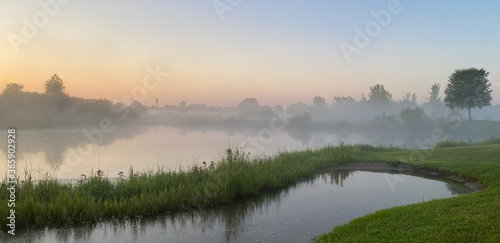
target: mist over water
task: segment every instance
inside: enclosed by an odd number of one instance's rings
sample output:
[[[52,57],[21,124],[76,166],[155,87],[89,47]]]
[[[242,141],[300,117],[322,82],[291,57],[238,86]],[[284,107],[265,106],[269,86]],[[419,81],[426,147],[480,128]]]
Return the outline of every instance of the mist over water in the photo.
[[[116,177],[120,171],[128,172],[130,168],[139,171],[188,169],[193,166],[201,166],[202,162],[217,161],[228,147],[239,147],[253,156],[263,158],[276,155],[281,151],[290,151],[319,148],[331,144],[335,145],[342,141],[348,144],[365,144],[400,147],[414,149],[426,149],[438,142],[435,137],[436,131],[440,131],[440,140],[449,139],[458,141],[477,142],[500,134],[500,130],[495,121],[467,121],[458,113],[445,113],[449,117],[422,120],[415,124],[404,124],[395,113],[383,112],[371,119],[363,119],[360,115],[369,117],[378,112],[370,109],[355,111],[364,107],[353,107],[349,114],[347,107],[324,107],[304,106],[300,109],[292,105],[286,110],[258,106],[256,109],[234,110],[217,113],[193,111],[185,113],[164,109],[150,108],[148,113],[134,124],[113,126],[112,132],[99,131],[99,126],[72,126],[18,129],[17,138],[17,170],[21,176],[27,169],[35,179],[41,179],[48,175],[61,179],[77,179],[82,174],[88,174],[99,169],[104,171],[108,177]],[[0,158],[6,158],[6,152],[0,149]],[[496,115],[483,111],[482,117]],[[0,173],[6,173],[7,166],[0,168]],[[5,147],[6,141],[1,140],[0,146]]]
[[[260,1],[226,0],[200,1],[87,1],[41,0],[37,1],[0,1],[0,9],[5,9],[0,22],[0,66],[0,175],[2,179],[0,197],[0,221],[5,232],[0,232],[0,242],[187,242],[306,242],[356,218],[385,208],[456,196],[474,191],[466,186],[477,182],[457,183],[465,175],[490,185],[500,138],[500,64],[498,42],[500,35],[498,30],[500,2],[442,1],[430,4],[420,1]],[[479,204],[463,203],[465,210],[457,208],[463,219],[447,226],[453,230],[471,224],[468,234],[477,234],[477,222],[488,226],[491,206],[476,215]],[[443,235],[440,223],[433,219],[422,234],[426,236]],[[469,202],[495,191],[456,198]],[[399,164],[394,167],[374,161]],[[444,178],[447,172],[458,175]],[[443,170],[429,172],[431,167]]]
[[[193,166],[201,166],[203,161],[217,161],[224,153],[228,147],[237,145],[252,138],[258,141],[259,137],[257,130],[243,129],[237,132],[202,128],[190,129],[159,126],[128,126],[119,128],[115,131],[104,137],[100,144],[91,144],[84,147],[89,152],[72,170],[64,174],[59,174],[59,179],[79,178],[80,174],[87,174],[98,169],[104,170],[109,177],[115,177],[121,171],[127,172],[131,167],[136,171],[156,170],[160,168],[167,170],[187,169]],[[45,130],[19,131],[18,136],[19,148],[17,166],[21,173],[26,169],[33,171],[32,175],[39,178],[47,172],[51,175],[58,175],[59,170],[64,164],[71,165],[77,162],[73,154],[79,148],[78,143],[85,138],[80,129],[67,129],[65,130]],[[286,150],[291,151],[322,147],[327,144],[336,144],[340,141],[351,143],[395,144],[395,140],[389,139],[383,143],[372,138],[367,138],[360,134],[342,134],[314,132],[309,133],[283,132],[273,134],[271,142],[266,143],[263,150],[258,150],[249,143],[248,150],[259,151],[255,156],[266,157],[275,155],[280,151]],[[6,157],[5,151],[0,151],[0,157]],[[2,168],[1,173],[5,173],[7,168]]]

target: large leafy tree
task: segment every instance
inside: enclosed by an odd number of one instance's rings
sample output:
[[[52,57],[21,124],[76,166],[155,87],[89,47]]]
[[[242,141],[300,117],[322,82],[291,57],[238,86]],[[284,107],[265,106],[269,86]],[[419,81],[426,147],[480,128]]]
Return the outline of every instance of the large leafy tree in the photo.
[[[376,104],[390,103],[392,100],[392,94],[391,94],[387,91],[385,89],[383,85],[378,84],[370,88],[369,98],[368,101],[369,101]]]
[[[6,87],[3,92],[3,94],[9,95],[12,94],[19,94],[23,92],[24,85],[19,83],[8,83],[7,82]]]
[[[259,104],[256,98],[245,98],[245,99],[241,101],[238,105],[238,108],[248,110],[256,109],[259,108]]]
[[[65,87],[63,84],[63,80],[56,74],[54,74],[51,78],[44,83],[45,93],[49,95],[65,95]]]
[[[459,108],[468,110],[469,120],[472,120],[471,113],[471,109],[480,108],[491,105],[492,96],[491,95],[492,90],[490,88],[491,84],[487,78],[489,74],[485,69],[469,68],[467,69],[457,69],[448,79],[449,82],[445,90],[445,97],[444,102],[449,109]]]
[[[326,102],[324,98],[320,96],[315,96],[313,99],[313,104],[318,107],[324,107],[326,106]]]
[[[405,126],[412,127],[410,126],[415,126],[422,123],[425,118],[426,118],[425,113],[423,108],[416,106],[418,107],[412,108],[407,108],[403,109],[400,113],[400,117],[403,122]]]

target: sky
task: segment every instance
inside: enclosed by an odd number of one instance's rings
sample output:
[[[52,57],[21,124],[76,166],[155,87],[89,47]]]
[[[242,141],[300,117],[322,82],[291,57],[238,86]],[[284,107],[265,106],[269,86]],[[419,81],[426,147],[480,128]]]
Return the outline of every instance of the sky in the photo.
[[[382,83],[397,101],[408,92],[416,92],[419,103],[425,102],[432,84],[440,82],[442,97],[449,76],[457,69],[473,67],[487,69],[493,92],[493,104],[500,104],[500,14],[500,2],[494,1],[363,0],[359,1],[237,0],[185,0],[181,1],[137,0],[82,1],[70,0],[1,0],[0,5],[0,90],[9,82],[22,83],[25,91],[44,92],[43,83],[55,73],[63,79],[68,95],[89,98],[101,98],[124,103],[132,97],[147,105],[153,105],[157,97],[162,105],[176,105],[184,99],[189,105],[201,103],[219,106],[235,106],[246,97],[256,97],[261,104],[275,105],[302,102],[311,104],[314,96],[322,96],[330,104],[335,96],[351,96],[358,100],[363,92],[366,96],[370,86]],[[149,79],[148,69],[159,69],[165,75],[162,82],[151,85],[156,79]]]

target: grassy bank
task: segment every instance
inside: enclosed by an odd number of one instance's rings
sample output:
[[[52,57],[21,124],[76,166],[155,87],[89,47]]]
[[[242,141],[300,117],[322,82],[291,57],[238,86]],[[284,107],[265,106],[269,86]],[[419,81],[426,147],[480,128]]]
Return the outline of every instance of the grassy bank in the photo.
[[[44,227],[54,227],[95,222],[101,220],[164,214],[225,204],[246,196],[255,195],[267,190],[282,188],[304,178],[309,178],[329,167],[345,162],[383,162],[388,163],[405,162],[419,166],[436,169],[479,180],[489,186],[484,190],[476,193],[384,210],[356,219],[345,225],[337,227],[331,232],[318,238],[318,242],[374,242],[402,241],[423,242],[492,241],[500,238],[500,145],[492,140],[494,144],[480,145],[468,144],[464,147],[450,147],[421,151],[363,145],[347,146],[343,144],[326,147],[315,151],[284,152],[273,158],[251,160],[240,150],[227,150],[225,157],[213,165],[206,163],[187,171],[169,172],[158,170],[147,173],[135,173],[131,170],[128,174],[115,178],[106,178],[98,173],[75,185],[61,183],[56,180],[50,179],[34,182],[28,177],[20,181],[16,189],[16,229]],[[7,230],[7,218],[10,209],[7,205],[9,194],[5,184],[0,191],[0,219],[2,230]]]
[[[28,176],[18,183],[15,194],[16,229],[70,225],[75,224],[90,223],[106,219],[136,217],[196,209],[215,205],[228,203],[244,196],[255,195],[266,190],[281,188],[304,178],[311,178],[320,170],[351,159],[354,147],[341,144],[335,147],[331,146],[315,151],[308,150],[299,152],[284,152],[273,158],[250,160],[243,151],[227,149],[224,159],[213,164],[205,163],[188,171],[166,172],[159,170],[153,172],[138,174],[132,171],[117,178],[106,178],[99,172],[75,185],[61,183],[54,179],[50,179],[34,182]],[[7,230],[7,219],[10,209],[7,203],[10,194],[5,184],[0,191],[0,220],[2,230]]]
[[[482,141],[478,143],[467,142],[463,141],[463,140],[459,142],[451,140],[447,141],[441,141],[437,143],[435,147],[438,148],[457,147],[472,146],[483,145],[500,144],[500,138],[492,138],[494,137],[490,138],[490,139]]]
[[[482,191],[451,198],[432,201],[378,211],[374,213],[354,220],[345,225],[337,227],[330,233],[318,237],[317,242],[456,242],[497,242],[500,238],[500,145],[496,144],[459,147],[439,148],[434,150],[420,151],[420,154],[410,150],[398,151],[365,151],[356,154],[353,160],[361,162],[384,162],[391,163],[399,161],[405,161],[411,164],[442,170],[463,176],[476,179],[486,184],[487,188]]]

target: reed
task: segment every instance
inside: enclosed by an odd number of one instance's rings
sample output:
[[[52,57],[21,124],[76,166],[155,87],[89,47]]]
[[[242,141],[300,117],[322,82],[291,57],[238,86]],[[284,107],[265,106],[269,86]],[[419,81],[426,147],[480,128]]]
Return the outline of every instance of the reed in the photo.
[[[220,161],[200,164],[187,170],[165,171],[160,168],[150,172],[137,173],[131,168],[127,175],[121,173],[115,178],[105,177],[103,171],[99,170],[88,177],[82,174],[82,179],[76,184],[62,183],[53,178],[47,177],[43,180],[34,182],[28,171],[22,181],[19,177],[16,192],[16,230],[43,227],[54,227],[92,223],[103,220],[165,214],[196,209],[229,203],[240,198],[284,187],[305,178],[311,178],[320,170],[351,159],[357,147],[340,144],[336,146],[327,146],[321,149],[292,152],[283,152],[272,158],[250,159],[247,153],[238,148],[228,148],[224,156]],[[7,230],[7,215],[9,211],[7,204],[9,194],[7,190],[0,190],[0,218],[2,230]]]

